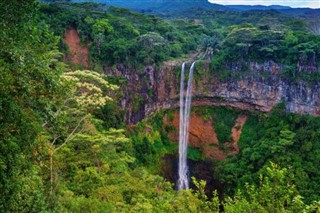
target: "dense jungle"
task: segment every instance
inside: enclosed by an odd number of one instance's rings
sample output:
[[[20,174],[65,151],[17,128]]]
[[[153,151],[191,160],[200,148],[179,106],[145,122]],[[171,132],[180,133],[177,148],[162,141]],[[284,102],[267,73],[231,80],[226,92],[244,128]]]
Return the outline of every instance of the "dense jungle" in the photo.
[[[229,212],[320,212],[320,9],[294,8],[279,6],[227,6],[209,3],[205,0],[148,0],[70,1],[0,0],[0,212]],[[182,63],[188,70],[194,61],[194,67],[191,110],[189,121],[187,158],[190,189],[177,190],[179,151],[179,116],[181,82],[187,83],[189,77],[182,75]]]

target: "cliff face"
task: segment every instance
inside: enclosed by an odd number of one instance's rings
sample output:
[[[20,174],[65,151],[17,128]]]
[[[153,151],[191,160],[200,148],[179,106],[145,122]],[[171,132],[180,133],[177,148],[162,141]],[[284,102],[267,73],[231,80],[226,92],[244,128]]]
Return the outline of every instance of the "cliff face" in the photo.
[[[264,112],[269,112],[276,105],[284,100],[288,112],[303,114],[320,115],[320,84],[310,86],[306,82],[292,83],[280,76],[283,67],[270,61],[262,64],[254,63],[247,64],[246,70],[241,69],[235,64],[229,66],[233,76],[223,82],[218,80],[211,72],[207,63],[197,67],[194,76],[193,99],[192,106],[229,106],[246,110],[256,110]],[[178,60],[164,63],[159,69],[153,66],[148,66],[141,72],[119,65],[114,69],[106,70],[107,75],[124,76],[128,83],[125,87],[125,94],[121,104],[123,109],[127,110],[126,119],[127,123],[135,123],[159,109],[164,109],[177,108],[179,105],[180,75],[181,63],[183,62]]]

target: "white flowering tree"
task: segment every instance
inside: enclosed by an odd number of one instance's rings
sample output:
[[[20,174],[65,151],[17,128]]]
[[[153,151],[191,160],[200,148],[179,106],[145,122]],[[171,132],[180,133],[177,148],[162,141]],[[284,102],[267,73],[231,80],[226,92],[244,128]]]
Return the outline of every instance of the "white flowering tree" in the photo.
[[[84,71],[76,71],[64,73],[61,78],[62,85],[65,85],[65,94],[61,94],[62,98],[52,108],[52,114],[48,116],[48,120],[43,123],[42,127],[44,128],[45,132],[38,140],[44,140],[49,142],[46,148],[50,159],[49,165],[50,175],[50,195],[53,191],[54,181],[56,179],[53,170],[53,164],[54,156],[57,152],[59,150],[78,135],[82,133],[85,128],[89,128],[90,124],[90,118],[93,111],[105,105],[107,101],[113,100],[107,95],[110,91],[118,88],[117,86],[110,84],[105,80],[103,75],[92,71],[86,70]]]
[[[67,101],[71,103],[72,101],[76,106],[76,108],[83,111],[90,112],[95,109],[104,106],[108,100],[113,100],[107,95],[108,91],[117,89],[118,87],[114,85],[108,83],[103,77],[103,75],[92,71],[84,70],[86,71],[77,71],[65,73],[62,77],[65,81],[73,86],[71,94]]]

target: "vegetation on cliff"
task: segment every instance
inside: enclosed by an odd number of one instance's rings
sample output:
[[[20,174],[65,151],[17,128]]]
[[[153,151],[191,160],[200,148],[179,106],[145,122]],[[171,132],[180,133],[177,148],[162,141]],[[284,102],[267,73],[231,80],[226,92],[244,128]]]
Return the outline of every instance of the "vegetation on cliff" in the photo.
[[[208,37],[210,33],[209,30],[191,22],[182,20],[172,21],[165,20],[152,15],[145,15],[129,11],[129,10],[112,7],[110,7],[106,13],[105,6],[93,3],[74,4],[70,3],[58,3],[56,4],[43,5],[41,9],[42,13],[41,19],[45,20],[51,27],[51,28],[57,35],[64,36],[65,29],[74,28],[79,32],[83,43],[90,41],[90,60],[94,63],[101,63],[106,66],[112,66],[118,63],[121,63],[135,67],[139,67],[138,65],[158,64],[171,58],[184,56],[182,55],[196,50],[201,37]]]
[[[234,192],[239,188],[243,188],[246,182],[259,182],[259,175],[266,171],[270,161],[276,163],[280,166],[287,169],[294,174],[294,178],[292,179],[306,202],[310,203],[314,200],[319,200],[319,172],[317,168],[319,168],[319,153],[320,149],[319,142],[319,134],[318,130],[320,126],[319,119],[309,116],[303,116],[291,114],[286,114],[283,109],[277,109],[269,115],[250,115],[243,129],[239,144],[241,151],[239,154],[232,157],[221,164],[221,177],[227,189]],[[236,186],[236,188],[230,188],[227,186]]]
[[[303,18],[282,14],[275,11],[256,11],[242,12],[198,9],[198,10],[190,9],[186,12],[172,15],[171,19],[164,20],[153,15],[145,15],[114,7],[107,8],[101,4],[91,3],[56,3],[41,6],[42,15],[40,20],[45,20],[56,34],[63,37],[66,29],[75,27],[80,35],[82,43],[90,43],[90,57],[92,68],[99,69],[93,65],[101,64],[105,67],[111,67],[120,63],[138,69],[146,65],[159,64],[164,61],[173,58],[182,57],[191,52],[198,52],[197,57],[203,59],[210,58],[212,73],[221,80],[225,80],[231,76],[240,74],[231,72],[235,66],[242,71],[246,70],[250,62],[261,63],[268,61],[272,61],[283,66],[280,74],[291,81],[303,80],[315,83],[319,80],[320,38],[314,30],[315,20],[311,17]],[[66,48],[61,40],[61,45]]]

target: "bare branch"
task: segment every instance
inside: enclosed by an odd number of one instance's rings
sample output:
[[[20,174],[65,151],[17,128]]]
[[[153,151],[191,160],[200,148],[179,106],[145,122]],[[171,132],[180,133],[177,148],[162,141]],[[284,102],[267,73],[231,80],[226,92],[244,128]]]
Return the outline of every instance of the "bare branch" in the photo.
[[[76,135],[73,134],[75,134],[81,133],[79,132],[83,130],[82,129],[78,132],[76,133],[76,132],[80,126],[83,121],[88,117],[88,114],[86,115],[80,119],[77,125],[73,130],[68,136],[64,142],[58,147],[55,149],[54,149],[53,153],[54,153],[60,149],[67,144],[67,142],[73,139]]]
[[[56,136],[51,144],[51,147],[53,147],[54,143],[55,145],[56,140],[60,138],[62,136],[57,136],[57,138]]]

